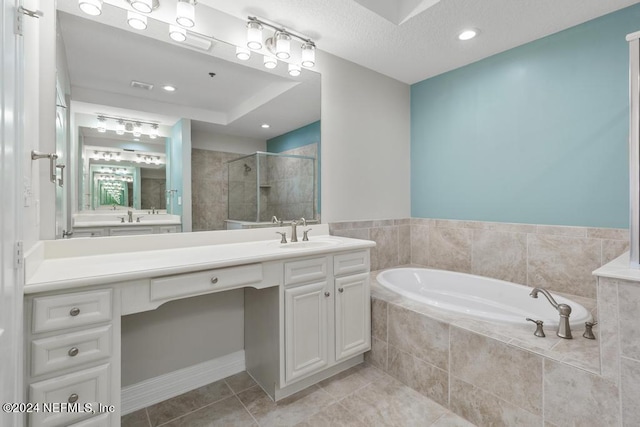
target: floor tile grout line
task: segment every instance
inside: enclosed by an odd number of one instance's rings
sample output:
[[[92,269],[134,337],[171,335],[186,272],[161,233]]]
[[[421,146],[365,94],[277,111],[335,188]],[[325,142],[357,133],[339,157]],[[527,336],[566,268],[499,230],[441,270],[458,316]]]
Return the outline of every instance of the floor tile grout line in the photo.
[[[148,425],[150,426],[148,427],[153,427],[151,422],[150,417],[146,406],[145,408],[143,408],[145,412],[146,417]]]
[[[253,414],[251,412],[240,398],[236,395],[233,396],[239,401],[242,406],[247,412],[257,425],[260,426],[260,424]]]

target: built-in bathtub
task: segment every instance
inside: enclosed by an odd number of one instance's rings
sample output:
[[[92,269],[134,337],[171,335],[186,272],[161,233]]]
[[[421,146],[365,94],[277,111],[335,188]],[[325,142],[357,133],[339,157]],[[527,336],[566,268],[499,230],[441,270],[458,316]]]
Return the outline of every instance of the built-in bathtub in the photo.
[[[515,324],[526,324],[526,318],[544,321],[544,325],[549,327],[558,326],[559,316],[557,311],[542,294],[536,300],[529,295],[532,288],[509,282],[468,274],[425,268],[397,268],[381,272],[377,277],[377,281],[383,286],[407,298],[444,310],[487,321]],[[553,294],[556,302],[571,305],[570,323],[572,327],[584,326],[585,321],[593,321],[590,312],[580,304],[567,298]]]

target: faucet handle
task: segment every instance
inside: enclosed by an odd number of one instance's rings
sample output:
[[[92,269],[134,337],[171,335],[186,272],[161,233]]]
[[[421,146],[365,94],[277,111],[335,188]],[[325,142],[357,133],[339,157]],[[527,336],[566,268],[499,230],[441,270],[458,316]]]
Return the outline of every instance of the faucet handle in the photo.
[[[530,318],[526,318],[527,321],[530,321],[536,324],[536,329],[534,333],[535,336],[540,337],[544,337],[546,336],[543,329],[543,321],[541,320],[535,320]]]
[[[121,223],[124,223],[125,221],[125,217],[123,216],[118,216],[117,219],[118,217],[121,221]]]
[[[280,242],[281,244],[285,244],[288,243],[286,239],[286,232],[276,232],[276,234],[280,234],[282,237]]]
[[[583,337],[587,339],[595,340],[596,339],[594,333],[593,335],[592,327],[598,324],[597,320],[596,322],[585,322],[585,332],[583,333]]]
[[[312,230],[310,227],[309,229],[303,230],[303,236],[302,241],[306,241],[310,240],[308,238],[308,232]]]
[[[140,223],[141,221],[139,220],[145,216],[139,216],[136,218],[136,222]]]

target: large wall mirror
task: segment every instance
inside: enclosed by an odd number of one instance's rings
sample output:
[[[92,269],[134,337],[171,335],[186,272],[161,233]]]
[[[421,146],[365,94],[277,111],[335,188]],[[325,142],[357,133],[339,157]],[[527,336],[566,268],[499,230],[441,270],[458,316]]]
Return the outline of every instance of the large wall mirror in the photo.
[[[244,31],[243,22],[204,5],[198,5],[198,24],[193,31],[186,31],[186,41],[176,42],[169,37],[169,17],[174,15],[177,0],[159,0],[159,6],[148,19],[145,31],[132,29],[127,23],[128,2],[121,0],[105,0],[100,16],[88,16],[79,9],[77,0],[58,0],[57,27],[58,114],[57,151],[64,152],[66,181],[57,195],[57,238],[72,231],[72,237],[100,236],[185,231],[204,231],[267,226],[274,216],[285,221],[304,217],[311,221],[320,219],[319,183],[320,137],[320,74],[304,68],[299,76],[291,76],[284,61],[272,70],[263,66],[263,54],[254,52],[246,62],[236,58],[236,47],[217,37],[215,28],[233,25]]]

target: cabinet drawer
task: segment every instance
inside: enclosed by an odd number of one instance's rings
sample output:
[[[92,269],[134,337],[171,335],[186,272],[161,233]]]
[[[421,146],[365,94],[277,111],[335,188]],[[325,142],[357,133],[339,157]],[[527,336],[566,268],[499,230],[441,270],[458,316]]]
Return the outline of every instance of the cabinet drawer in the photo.
[[[33,322],[32,329],[33,333],[37,333],[92,324],[110,320],[112,316],[112,310],[111,306],[112,292],[109,288],[104,290],[84,292],[43,297],[34,297],[33,302]]]
[[[336,276],[360,273],[368,271],[370,267],[370,259],[368,250],[361,250],[363,251],[352,252],[343,254],[335,255],[333,261],[334,276]]]
[[[73,231],[72,238],[89,237],[100,237],[108,235],[108,229],[100,228],[75,228]]]
[[[150,289],[150,297],[151,301],[165,300],[174,298],[200,294],[206,292],[219,291],[236,288],[255,283],[261,282],[263,277],[261,264],[252,264],[244,266],[233,267],[211,270],[201,272],[156,278],[151,280]]]
[[[112,227],[109,232],[110,236],[119,236],[136,235],[149,234],[153,234],[153,227],[149,226],[145,227],[135,226],[127,226],[123,227]]]
[[[109,387],[109,364],[100,366],[39,382],[30,385],[29,390],[30,403],[59,403],[72,404],[67,411],[59,412],[42,412],[30,414],[30,425],[49,427],[67,426],[74,422],[89,418],[94,414],[81,412],[85,403],[90,403],[97,408],[97,403],[110,404]]]
[[[41,339],[33,340],[31,344],[31,369],[32,377],[57,370],[64,369],[99,360],[110,356],[112,340],[112,325]]]
[[[288,285],[316,281],[326,278],[327,274],[327,260],[325,256],[320,258],[306,259],[304,260],[288,262],[284,264],[285,273],[284,274],[284,284]]]
[[[161,234],[171,233],[175,233],[179,232],[178,227],[179,226],[160,226],[158,229],[158,233]]]

